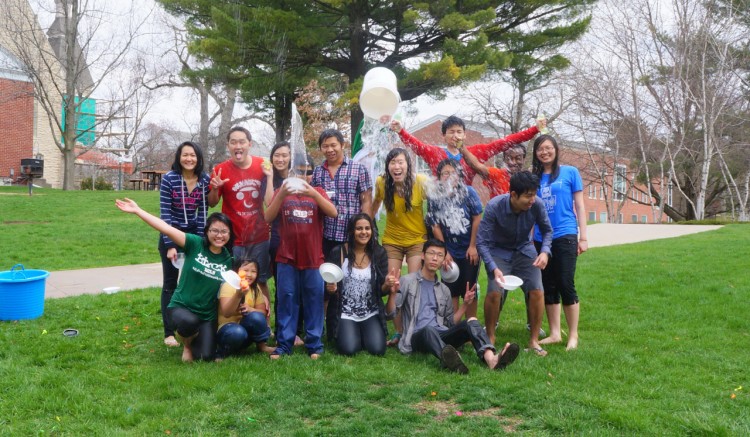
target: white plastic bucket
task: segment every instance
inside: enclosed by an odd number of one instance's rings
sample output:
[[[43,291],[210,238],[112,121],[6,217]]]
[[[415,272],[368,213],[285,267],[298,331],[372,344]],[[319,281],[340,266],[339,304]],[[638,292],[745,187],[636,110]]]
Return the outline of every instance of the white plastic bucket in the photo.
[[[360,106],[364,115],[377,120],[384,116],[392,117],[397,111],[400,98],[397,87],[397,79],[394,73],[389,69],[382,67],[375,67],[368,71],[364,78],[362,90],[360,96]]]

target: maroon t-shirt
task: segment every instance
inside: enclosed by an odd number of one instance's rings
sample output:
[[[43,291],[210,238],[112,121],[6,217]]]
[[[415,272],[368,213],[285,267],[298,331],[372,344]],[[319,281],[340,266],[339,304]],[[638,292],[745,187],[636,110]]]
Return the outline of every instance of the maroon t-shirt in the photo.
[[[317,269],[324,261],[322,246],[323,234],[323,222],[319,208],[315,200],[307,196],[289,195],[284,199],[279,212],[279,223],[280,245],[277,252],[275,261],[289,264],[298,269]],[[314,187],[326,200],[330,200],[324,190],[319,187]],[[278,189],[273,196],[278,195]]]

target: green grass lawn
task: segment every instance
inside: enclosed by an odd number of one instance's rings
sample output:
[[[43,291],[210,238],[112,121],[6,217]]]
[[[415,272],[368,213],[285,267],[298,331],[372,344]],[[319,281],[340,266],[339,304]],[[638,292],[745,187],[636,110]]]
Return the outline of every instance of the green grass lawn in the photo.
[[[580,258],[577,281],[582,303],[580,350],[566,353],[563,346],[550,346],[546,359],[523,353],[504,373],[483,369],[468,345],[462,353],[471,371],[467,377],[440,371],[436,359],[426,356],[405,357],[390,349],[385,358],[338,356],[330,350],[317,362],[310,361],[302,351],[277,363],[254,353],[215,363],[181,364],[179,351],[162,346],[158,289],[45,301],[45,315],[35,320],[0,324],[0,434],[15,435],[47,434],[254,435],[268,434],[483,435],[522,432],[538,435],[750,435],[750,383],[748,373],[750,335],[746,249],[750,244],[750,226],[730,225],[722,229],[681,238],[593,249]],[[89,193],[36,190],[33,200],[0,188],[1,270],[21,259],[29,268],[56,269],[156,261],[156,234],[134,219],[114,210],[114,193]],[[502,315],[497,341],[527,342],[522,294],[514,291]],[[80,235],[60,241],[39,239],[39,228]],[[151,211],[156,211],[156,193],[134,193],[134,197]],[[81,330],[78,338],[63,337],[62,330],[71,327]],[[55,255],[56,251],[76,252],[76,258]],[[6,221],[36,221],[49,223],[10,224]]]

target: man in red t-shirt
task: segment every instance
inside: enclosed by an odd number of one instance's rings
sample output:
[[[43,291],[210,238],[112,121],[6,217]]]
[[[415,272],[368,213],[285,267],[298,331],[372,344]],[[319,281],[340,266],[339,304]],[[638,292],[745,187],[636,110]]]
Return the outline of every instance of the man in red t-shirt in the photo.
[[[503,157],[506,168],[501,169],[489,167],[482,163],[465,147],[461,149],[462,156],[468,165],[478,174],[482,177],[484,185],[488,188],[490,199],[508,192],[510,176],[522,170],[526,155],[526,148],[521,144],[517,144],[503,152]],[[501,290],[496,281],[488,281],[488,290],[485,298],[484,309],[485,317],[497,320],[507,298],[507,290]],[[527,329],[530,329],[530,317],[528,301],[529,295],[525,292],[525,298],[527,313]],[[540,328],[539,338],[545,337],[546,333]]]
[[[262,168],[263,158],[248,154],[252,143],[250,131],[242,127],[236,126],[231,128],[227,137],[227,146],[230,158],[215,167],[210,182],[211,190],[208,196],[209,205],[214,208],[223,197],[222,212],[231,219],[234,236],[233,256],[237,260],[255,259],[259,263],[258,283],[266,299],[270,302],[267,280],[270,276],[269,261],[269,249],[270,229],[263,216],[263,196],[266,178]]]
[[[487,144],[480,144],[469,146],[464,146],[465,132],[465,122],[457,116],[451,116],[442,122],[441,130],[447,147],[444,148],[432,145],[426,145],[406,131],[398,120],[392,120],[391,129],[398,133],[403,143],[410,148],[427,163],[433,174],[437,176],[437,167],[441,160],[448,158],[456,160],[462,165],[465,183],[470,186],[476,173],[464,160],[461,153],[461,149],[466,148],[482,163],[487,161],[493,156],[510,148],[514,145],[525,142],[533,138],[539,131],[538,127],[534,126],[521,132],[515,133]]]
[[[324,284],[318,269],[324,261],[322,246],[323,238],[323,221],[321,214],[334,218],[338,215],[336,208],[322,188],[310,186],[307,182],[298,182],[299,187],[293,187],[292,178],[288,178],[276,192],[264,215],[267,222],[272,222],[279,216],[279,226],[280,244],[276,254],[277,278],[278,276],[276,309],[277,325],[277,347],[270,358],[276,359],[283,355],[291,354],[295,339],[300,308],[302,304],[305,333],[305,346],[311,358],[316,359],[323,351],[322,335],[323,327],[323,306]]]

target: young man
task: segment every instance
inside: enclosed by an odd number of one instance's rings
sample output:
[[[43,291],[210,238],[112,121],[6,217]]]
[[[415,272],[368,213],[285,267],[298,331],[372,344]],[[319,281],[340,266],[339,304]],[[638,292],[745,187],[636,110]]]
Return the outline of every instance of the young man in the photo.
[[[362,212],[372,216],[372,181],[366,168],[362,165],[345,156],[343,150],[344,138],[340,131],[333,129],[326,129],[321,134],[318,141],[320,150],[324,153],[326,160],[313,171],[311,186],[321,187],[332,201],[339,213],[337,217],[325,217],[323,233],[323,252],[326,257],[333,248],[346,242],[348,222],[353,215]],[[333,314],[326,314],[326,328],[328,341],[333,341],[335,328],[331,321],[336,319]],[[336,296],[326,293],[326,313],[333,311],[337,308]]]
[[[426,145],[405,131],[398,120],[392,120],[391,129],[398,133],[403,143],[409,147],[427,163],[433,173],[437,176],[437,165],[444,159],[449,158],[459,161],[463,167],[464,183],[470,186],[476,173],[464,160],[460,150],[465,147],[482,163],[498,153],[502,152],[512,146],[532,139],[539,131],[537,125],[525,130],[494,141],[488,144],[480,144],[469,146],[464,146],[465,134],[465,122],[456,116],[449,116],[442,124],[441,129],[447,149],[432,145]]]
[[[322,132],[319,138],[319,148],[324,154],[326,159],[323,164],[315,168],[312,177],[311,186],[324,188],[323,189],[339,211],[339,215],[334,218],[328,217],[324,218],[323,250],[326,255],[337,245],[342,244],[346,241],[348,221],[353,215],[362,212],[372,216],[372,183],[369,173],[363,165],[353,162],[351,158],[345,157],[343,149],[344,139],[342,134],[336,129],[327,129]]]
[[[280,216],[279,233],[281,238],[276,257],[278,282],[277,287],[277,347],[271,356],[272,360],[292,353],[301,304],[306,335],[304,340],[309,356],[316,360],[323,351],[322,335],[323,327],[323,306],[324,284],[318,270],[324,259],[322,248],[322,215],[336,218],[337,212],[335,207],[321,188],[314,188],[304,181],[298,190],[290,185],[289,178],[276,192],[264,215],[265,220],[270,223]]]
[[[535,195],[539,185],[539,179],[528,171],[521,171],[510,177],[510,193],[493,198],[486,206],[484,216],[480,224],[477,244],[479,252],[487,266],[488,274],[488,282],[494,280],[504,284],[504,274],[512,274],[520,277],[523,281],[523,291],[529,294],[529,308],[531,328],[528,349],[540,356],[546,356],[547,352],[539,345],[539,330],[541,326],[544,309],[544,299],[541,278],[541,271],[547,264],[551,251],[552,228],[543,202]],[[489,287],[486,300],[492,299],[492,305],[486,306],[485,321],[487,333],[490,339],[494,339],[496,324],[499,314],[499,290]],[[542,236],[541,253],[537,254],[530,235],[535,224],[539,226]]]
[[[208,197],[209,206],[215,207],[223,196],[222,210],[231,220],[235,237],[233,253],[235,259],[255,259],[259,265],[258,283],[265,298],[270,302],[269,292],[267,282],[270,276],[269,261],[269,249],[270,229],[263,216],[263,197],[266,177],[262,168],[263,158],[250,155],[249,151],[252,145],[250,132],[242,127],[236,126],[231,128],[227,137],[227,146],[230,158],[215,167],[210,183],[211,190]]]
[[[391,289],[387,304],[387,313],[392,317],[397,309],[401,311],[404,330],[402,338],[398,345],[400,351],[406,355],[414,351],[432,354],[440,360],[443,367],[449,370],[463,374],[468,373],[468,369],[456,349],[468,341],[471,342],[479,358],[491,369],[502,370],[515,360],[519,352],[518,344],[507,343],[500,354],[495,354],[495,349],[477,319],[472,317],[465,321],[460,321],[468,306],[475,296],[476,288],[467,289],[463,303],[458,311],[454,312],[449,288],[437,280],[436,272],[440,268],[447,253],[445,244],[437,240],[428,240],[423,246],[421,270],[402,277],[396,286]]]
[[[467,164],[482,177],[484,185],[488,188],[490,199],[509,192],[509,183],[511,175],[521,171],[526,157],[526,148],[521,144],[516,144],[502,153],[505,167],[501,169],[487,166],[476,158],[467,147],[462,147],[461,152]],[[485,314],[492,313],[498,306],[501,313],[509,291],[503,289],[503,295],[495,294],[489,294],[485,300],[484,307]],[[527,316],[527,330],[531,330],[528,292],[524,294]],[[502,287],[495,281],[488,281],[488,293],[499,291]],[[540,338],[546,336],[546,332],[540,327],[539,334]],[[488,277],[492,277],[491,271],[487,270]],[[546,120],[543,125],[546,126]]]

